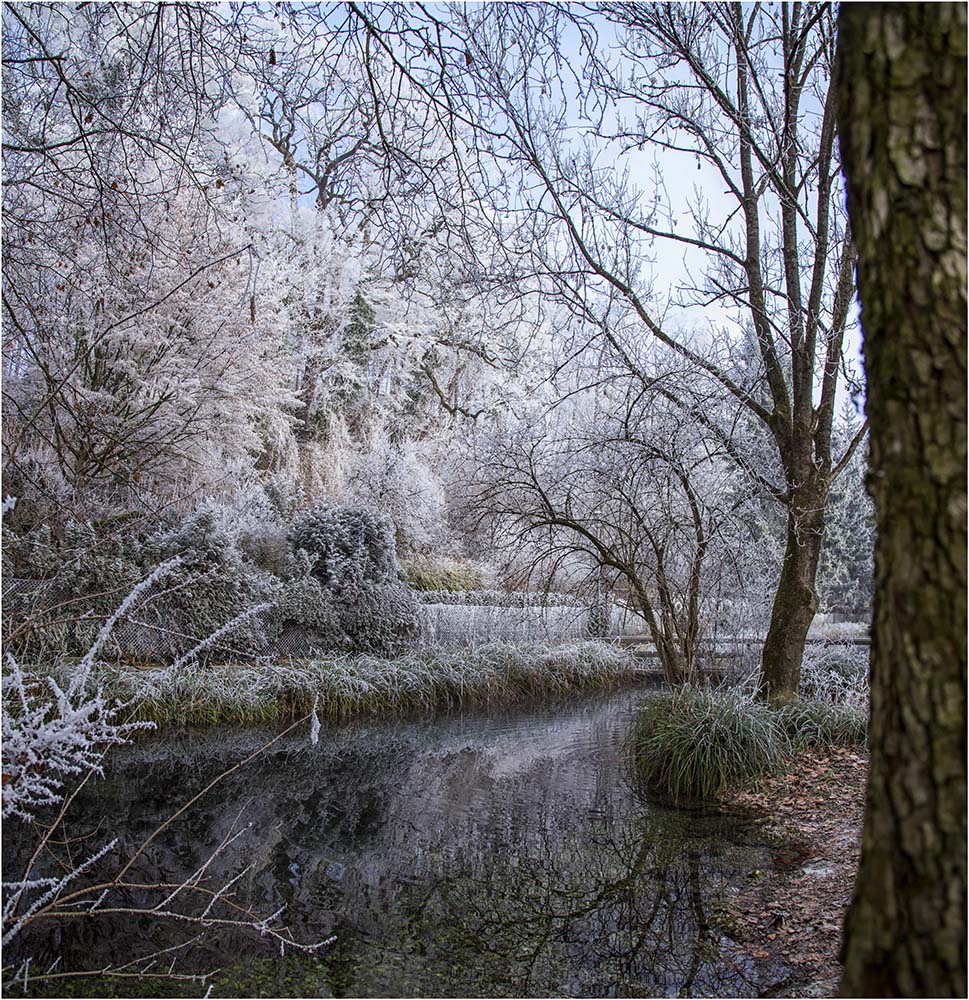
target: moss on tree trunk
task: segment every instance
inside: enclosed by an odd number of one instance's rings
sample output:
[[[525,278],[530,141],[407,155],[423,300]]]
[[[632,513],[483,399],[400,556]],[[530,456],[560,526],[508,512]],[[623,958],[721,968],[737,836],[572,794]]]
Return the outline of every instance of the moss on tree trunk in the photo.
[[[966,170],[966,6],[952,4],[841,5],[838,75],[842,154],[847,177],[849,213],[857,247],[871,437],[869,486],[877,511],[872,670],[871,762],[860,870],[845,929],[843,994],[849,996],[966,996],[966,988]]]

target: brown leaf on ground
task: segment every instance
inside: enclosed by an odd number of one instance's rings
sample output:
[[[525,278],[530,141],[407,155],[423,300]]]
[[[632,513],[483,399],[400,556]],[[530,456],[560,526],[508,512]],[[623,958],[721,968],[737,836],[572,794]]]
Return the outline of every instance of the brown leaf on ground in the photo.
[[[803,751],[786,774],[764,778],[754,791],[729,793],[726,802],[760,812],[779,839],[772,851],[774,867],[762,884],[750,887],[733,902],[734,913],[743,917],[745,946],[751,957],[762,961],[765,949],[771,960],[781,960],[792,972],[774,995],[793,996],[837,996],[841,967],[838,957],[843,921],[851,896],[859,859],[868,759],[866,752],[845,748]]]

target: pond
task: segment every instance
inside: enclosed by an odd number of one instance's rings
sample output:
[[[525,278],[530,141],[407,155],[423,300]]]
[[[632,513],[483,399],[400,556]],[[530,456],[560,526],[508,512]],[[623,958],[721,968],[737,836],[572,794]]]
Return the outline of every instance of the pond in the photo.
[[[283,959],[256,936],[210,934],[186,952],[185,961],[195,968],[222,968],[213,996],[748,996],[769,994],[785,977],[785,969],[756,963],[730,935],[730,901],[766,878],[776,852],[757,821],[707,808],[674,809],[649,801],[631,783],[622,751],[626,728],[649,689],[637,687],[545,705],[404,720],[359,721],[325,729],[314,747],[305,732],[286,736],[248,766],[230,775],[156,839],[131,874],[146,881],[179,881],[197,870],[233,828],[245,831],[210,869],[223,879],[250,865],[235,889],[266,914],[286,905],[288,922],[301,940],[336,938],[316,956],[289,954]],[[214,777],[272,737],[272,730],[213,729],[153,736],[115,753],[109,775],[83,792],[69,834],[92,834],[92,845],[118,836],[127,853]],[[61,968],[96,968],[194,935],[178,929],[159,929],[144,918],[83,919],[31,943],[38,961],[62,955]],[[144,983],[109,989],[108,995],[202,995],[199,987]],[[19,854],[15,824],[6,824],[8,867]]]

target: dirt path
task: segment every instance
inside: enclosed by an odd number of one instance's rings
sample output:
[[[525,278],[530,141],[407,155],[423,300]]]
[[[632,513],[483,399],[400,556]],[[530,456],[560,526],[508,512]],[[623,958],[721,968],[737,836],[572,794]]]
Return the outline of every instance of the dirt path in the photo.
[[[761,885],[737,897],[730,906],[736,936],[752,959],[775,966],[780,962],[790,973],[770,993],[775,996],[837,996],[841,967],[838,957],[842,924],[850,900],[859,857],[868,756],[865,751],[835,748],[802,753],[788,774],[764,779],[755,791],[734,793],[726,801],[761,812],[778,838],[778,846],[772,850],[774,866]]]

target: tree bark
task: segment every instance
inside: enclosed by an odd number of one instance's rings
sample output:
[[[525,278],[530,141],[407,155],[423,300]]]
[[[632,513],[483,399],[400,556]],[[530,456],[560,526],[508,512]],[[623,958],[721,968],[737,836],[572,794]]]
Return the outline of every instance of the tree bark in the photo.
[[[824,524],[824,499],[818,496],[816,487],[809,481],[808,489],[797,492],[788,510],[787,538],[784,559],[772,609],[771,621],[764,647],[758,695],[773,705],[784,704],[798,697],[801,666],[809,628],[817,611],[819,600],[815,588]]]
[[[966,6],[961,4],[854,4],[841,4],[838,78],[842,153],[848,184],[848,209],[857,246],[871,437],[869,486],[877,511],[870,740],[871,760],[860,870],[845,927],[842,992],[846,996],[966,996],[966,350]]]

